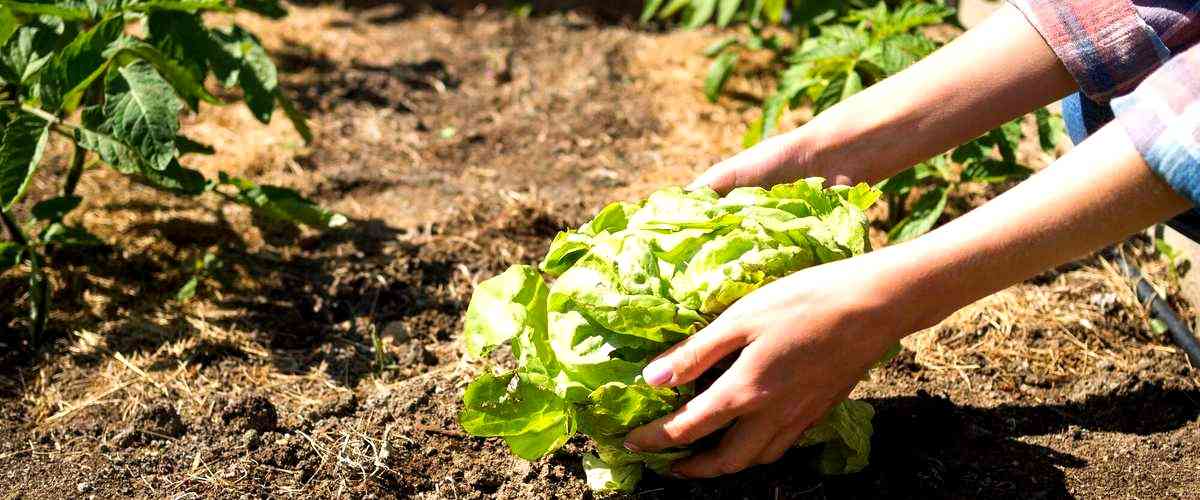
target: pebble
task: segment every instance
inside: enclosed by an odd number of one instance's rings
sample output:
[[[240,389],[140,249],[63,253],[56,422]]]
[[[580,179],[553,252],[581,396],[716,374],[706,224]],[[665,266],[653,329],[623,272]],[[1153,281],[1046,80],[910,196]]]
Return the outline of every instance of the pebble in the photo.
[[[89,483],[85,482],[77,483],[76,488],[79,493],[87,493],[92,491],[92,487]]]

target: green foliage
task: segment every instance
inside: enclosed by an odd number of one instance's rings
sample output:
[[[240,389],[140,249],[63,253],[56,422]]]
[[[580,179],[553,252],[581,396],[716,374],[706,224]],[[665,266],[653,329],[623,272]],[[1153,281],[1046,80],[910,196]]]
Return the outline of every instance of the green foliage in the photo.
[[[660,388],[646,385],[640,372],[652,358],[704,327],[738,299],[769,282],[803,268],[869,251],[865,211],[881,194],[866,185],[822,189],[823,179],[814,178],[771,188],[737,188],[721,199],[713,190],[663,189],[640,203],[611,203],[581,228],[557,234],[539,269],[519,264],[477,286],[465,317],[464,338],[468,354],[479,359],[500,345],[509,345],[517,366],[503,375],[483,374],[467,387],[459,422],[471,435],[503,437],[515,454],[530,461],[555,451],[578,431],[594,440],[597,454],[584,457],[585,473],[593,490],[632,491],[646,467],[665,473],[671,462],[691,454],[691,447],[657,453],[634,453],[621,446],[624,436],[632,429],[679,409],[694,392],[694,387]],[[827,473],[853,473],[866,465],[873,412],[867,403],[842,402],[804,438],[803,446],[822,446],[820,470]],[[548,286],[542,273],[556,278]]]
[[[911,3],[889,10],[883,2],[872,8],[848,11],[841,18],[826,18],[825,23],[799,28],[795,34],[803,40],[796,46],[785,46],[776,38],[764,39],[760,31],[752,27],[749,37],[726,39],[704,51],[707,56],[717,58],[711,67],[705,90],[710,101],[715,101],[733,69],[721,66],[736,60],[736,53],[748,50],[771,50],[777,64],[782,63],[777,79],[777,90],[763,102],[763,118],[750,125],[743,142],[749,147],[774,132],[784,112],[805,102],[812,103],[815,113],[819,113],[869,86],[902,70],[933,51],[938,45],[915,30],[925,26],[940,23],[954,11],[937,4]],[[725,76],[719,79],[713,78],[719,71]]]
[[[1174,284],[1178,286],[1180,274],[1180,266],[1187,261],[1183,253],[1170,244],[1163,237],[1155,237],[1154,242],[1155,248],[1157,252],[1162,258],[1166,260],[1169,277]]]
[[[748,36],[727,37],[705,49],[704,55],[714,59],[704,85],[706,98],[715,102],[732,74],[739,56],[746,51],[770,51],[774,67],[778,68],[776,90],[763,101],[761,117],[750,124],[742,142],[748,148],[775,132],[786,110],[807,104],[818,114],[874,84],[901,71],[934,51],[939,44],[922,34],[921,28],[945,22],[955,12],[939,3],[910,1],[891,7],[882,1],[869,8],[855,8],[853,1],[821,7],[805,2],[788,3],[789,12],[806,7],[821,13],[790,22],[797,43],[784,43],[779,36],[764,37],[761,28],[753,24],[764,19],[753,16],[741,16],[750,23]],[[888,200],[891,242],[905,241],[930,230],[944,214],[949,198],[962,183],[1000,184],[1027,177],[1032,171],[1017,161],[1017,148],[1023,136],[1019,119],[1006,124],[954,150],[949,156],[940,156],[904,172],[880,185]],[[1064,130],[1061,120],[1043,108],[1034,112],[1039,143],[1046,152],[1053,153]],[[962,167],[958,174],[952,173],[948,159]],[[910,208],[907,201],[911,192],[920,195]],[[755,9],[763,2],[746,3]]]
[[[312,138],[305,118],[280,91],[276,67],[256,37],[237,25],[212,29],[204,21],[203,13],[245,10],[276,19],[287,14],[279,0],[32,0],[24,1],[0,0],[0,216],[10,240],[0,243],[0,271],[28,263],[31,330],[36,337],[47,321],[50,284],[45,275],[49,246],[102,246],[102,240],[63,219],[86,204],[74,191],[87,166],[97,163],[106,165],[138,182],[176,195],[195,196],[211,191],[274,219],[324,229],[346,224],[345,217],[320,207],[290,189],[261,185],[222,173],[215,182],[179,162],[182,154],[212,154],[212,148],[181,135],[180,113],[199,111],[199,103],[225,104],[204,85],[209,76],[226,89],[239,89],[245,104],[259,121],[267,124],[278,107],[306,141]],[[52,132],[75,144],[75,155],[64,179],[62,192],[33,204],[28,223],[18,224],[12,212],[35,175]],[[192,279],[177,293],[180,300],[189,299],[218,261],[207,257],[194,266]]]
[[[1017,162],[1016,151],[1024,136],[1021,127],[1022,118],[1007,123],[996,129],[945,154],[911,168],[881,183],[877,187],[883,192],[888,205],[891,228],[888,239],[892,242],[902,242],[928,232],[944,214],[950,195],[967,183],[984,184],[1001,184],[1024,179],[1034,172]],[[1058,133],[1050,133],[1041,143],[1048,154],[1057,148]],[[1039,119],[1046,124],[1061,123],[1061,119],[1046,112],[1045,118]],[[909,209],[906,203],[910,194],[919,192],[920,196]],[[956,174],[950,166],[952,161],[962,167]]]
[[[772,24],[803,25],[836,17],[850,8],[866,6],[867,2],[860,0],[700,0],[647,0],[642,11],[641,22],[646,23],[654,19],[663,20],[679,19],[686,28],[695,29],[709,22],[724,28],[736,22],[759,25]]]

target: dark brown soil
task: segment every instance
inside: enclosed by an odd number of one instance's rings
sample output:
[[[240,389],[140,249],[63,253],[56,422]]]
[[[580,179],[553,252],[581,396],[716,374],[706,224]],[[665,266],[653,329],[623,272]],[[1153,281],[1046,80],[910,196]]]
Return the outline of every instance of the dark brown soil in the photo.
[[[533,463],[514,458],[500,441],[465,436],[455,421],[462,389],[480,367],[462,361],[458,330],[473,285],[515,263],[536,262],[557,230],[580,223],[603,203],[674,183],[733,150],[751,105],[740,101],[707,104],[698,90],[706,61],[697,53],[721,32],[649,33],[630,27],[609,11],[540,12],[520,20],[495,9],[384,2],[302,5],[284,22],[238,19],[260,34],[286,70],[284,85],[313,116],[318,140],[304,147],[279,119],[265,130],[239,107],[210,108],[187,123],[187,132],[217,146],[217,156],[190,160],[210,174],[217,168],[294,187],[352,217],[350,228],[324,234],[273,225],[212,199],[193,205],[172,200],[104,172],[89,173],[82,185],[88,214],[76,219],[113,245],[89,255],[53,254],[56,310],[49,339],[25,339],[23,276],[17,271],[1,276],[0,339],[0,488],[7,498],[193,498],[590,498],[579,463],[585,439]],[[853,396],[871,401],[878,411],[872,465],[860,474],[820,479],[807,472],[805,452],[730,477],[686,483],[648,476],[635,498],[1200,498],[1200,380],[1179,351],[1153,332],[1129,288],[1103,259],[1093,256],[1005,290],[908,339],[905,352],[862,383]],[[226,264],[189,304],[175,303],[174,291],[190,277],[183,264],[210,250]],[[1172,281],[1142,238],[1123,246],[1169,292]],[[732,84],[752,94],[760,84],[742,78]]]

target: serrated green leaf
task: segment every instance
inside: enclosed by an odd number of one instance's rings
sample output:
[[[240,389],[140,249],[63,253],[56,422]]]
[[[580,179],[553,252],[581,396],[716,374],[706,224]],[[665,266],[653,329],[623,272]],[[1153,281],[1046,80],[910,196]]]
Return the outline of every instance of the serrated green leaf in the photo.
[[[710,66],[707,76],[704,83],[704,92],[707,99],[711,102],[716,102],[720,94],[731,75],[736,63],[739,58],[738,54],[733,52],[727,52],[716,58]]]
[[[685,23],[686,29],[694,29],[698,28],[710,20],[713,16],[716,10],[718,0],[692,0],[690,13]]]
[[[792,66],[781,74],[778,91],[764,101],[759,135],[761,139],[769,136],[775,131],[781,120],[783,113],[793,106],[805,90],[814,85],[820,84],[819,80],[810,77],[811,66],[804,64],[798,64]]]
[[[316,228],[335,228],[346,224],[349,220],[344,216],[326,209],[304,198],[294,191],[286,188],[266,185],[258,185],[248,180],[222,174],[220,183],[238,188],[237,198],[243,203],[272,218],[286,222],[299,223]]]
[[[0,274],[9,269],[19,264],[25,247],[16,243],[15,242],[0,242]]]
[[[760,142],[764,138],[765,116],[758,116],[760,117],[751,122],[743,136],[742,143],[743,148],[748,148]]]
[[[1012,163],[1016,163],[1016,152],[1024,135],[1021,126],[1021,117],[1020,118],[1007,122],[1000,127],[989,132],[988,137],[995,145],[999,151],[1003,160]]]
[[[116,168],[123,173],[129,174],[141,171],[145,162],[138,152],[110,135],[109,130],[103,130],[106,119],[102,109],[97,105],[84,108],[82,115],[82,125],[75,128],[75,139],[80,146],[96,153],[103,161]]]
[[[237,8],[249,11],[274,19],[278,19],[286,16],[288,12],[281,4],[278,0],[236,0],[234,4]]]
[[[195,70],[166,57],[158,48],[145,42],[127,37],[110,49],[111,57],[116,59],[119,66],[125,66],[138,59],[143,60],[151,64],[155,69],[171,86],[179,96],[186,101],[192,110],[198,110],[198,103],[202,100],[211,104],[220,104],[220,100],[206,90],[201,80],[197,78]]]
[[[764,0],[763,5],[763,12],[769,22],[777,24],[781,22],[784,12],[786,8],[787,0]]]
[[[664,7],[658,11],[658,18],[664,20],[669,19],[685,7],[689,6],[692,0],[672,0]]]
[[[193,196],[202,193],[206,186],[206,181],[202,174],[197,171],[183,167],[174,157],[163,170],[151,168],[136,150],[107,134],[88,127],[103,119],[98,108],[91,107],[84,110],[84,126],[77,127],[75,135],[78,144],[82,147],[98,154],[104,162],[118,171],[133,178],[137,182],[178,195]]]
[[[171,11],[152,11],[146,18],[147,41],[158,49],[162,54],[187,70],[193,80],[203,85],[209,66],[208,60],[214,56],[225,57],[211,38],[198,15]]]
[[[20,22],[9,8],[0,5],[0,47],[4,46],[7,42],[20,26]]]
[[[912,34],[901,34],[880,41],[864,50],[859,61],[874,69],[875,79],[880,80],[899,72],[931,53],[936,47],[935,43],[922,35]]]
[[[1065,129],[1065,125],[1061,117],[1051,113],[1047,108],[1039,108],[1034,112],[1036,121],[1040,148],[1047,153],[1053,153],[1056,151],[1060,138],[1066,134]]]
[[[49,62],[53,58],[55,46],[58,37],[53,28],[36,21],[22,26],[14,33],[0,51],[0,79],[15,83],[24,84],[33,81],[33,76],[39,73]]]
[[[0,131],[0,206],[7,210],[15,204],[24,194],[40,162],[49,134],[47,122],[35,116],[20,112],[12,115]]]
[[[300,110],[296,108],[293,102],[283,94],[282,89],[277,89],[276,95],[279,106],[284,111],[285,115],[293,125],[294,129],[298,132],[306,144],[310,144],[314,138],[306,116]]]
[[[89,232],[82,228],[55,222],[46,227],[41,236],[42,243],[64,246],[103,246],[104,242]]]
[[[733,19],[738,9],[742,2],[742,0],[720,0],[718,8],[717,24],[721,27],[726,27]]]
[[[1161,335],[1165,334],[1169,329],[1168,325],[1160,319],[1156,318],[1152,318],[1149,323],[1152,331],[1156,334]]]
[[[862,90],[863,86],[861,78],[856,71],[850,70],[843,73],[840,73],[830,80],[814,103],[815,108],[814,112],[819,114],[852,95]]]
[[[79,35],[60,51],[47,66],[40,80],[40,96],[44,106],[48,111],[55,112],[61,110],[71,113],[76,108],[85,90],[106,71],[108,60],[103,56],[109,45],[117,40],[123,32],[125,21],[123,17],[119,15],[104,20],[91,29]]]
[[[31,210],[31,212],[35,219],[43,221],[60,221],[70,212],[79,206],[82,200],[80,196],[61,196],[44,200],[36,204]]]
[[[639,22],[643,24],[647,23],[651,20],[661,7],[664,1],[665,0],[646,0],[639,18]]]
[[[889,231],[889,243],[897,243],[906,241],[926,233],[931,230],[944,211],[947,202],[948,192],[947,188],[943,186],[937,186],[921,196],[913,207],[909,216],[902,220]]]
[[[176,300],[180,302],[186,302],[190,300],[195,296],[200,280],[199,276],[192,276],[176,293]]]
[[[739,44],[739,39],[735,36],[730,36],[713,43],[706,47],[702,53],[706,57],[715,57],[727,48]]]
[[[164,170],[178,154],[175,140],[179,130],[179,114],[183,107],[170,84],[148,63],[140,61],[117,69],[106,81],[105,98],[103,109],[104,121],[99,130],[136,150],[146,165],[153,169]]]
[[[91,18],[91,10],[84,1],[56,1],[52,3],[24,2],[9,0],[0,0],[0,5],[7,8],[16,13],[28,15],[45,15],[57,17],[65,21],[83,21]]]
[[[880,183],[877,187],[883,193],[901,196],[905,196],[918,184],[918,180],[915,167],[903,171]]]
[[[245,102],[260,122],[268,124],[275,107],[278,82],[277,71],[265,50],[254,36],[236,25],[226,30],[214,30],[210,33],[225,57],[210,59],[210,65],[218,77],[227,88],[236,84],[241,87]]]
[[[139,12],[170,11],[177,11],[190,13],[194,13],[202,11],[210,11],[229,12],[231,10],[224,0],[141,0],[128,4],[127,10]]]
[[[1032,170],[1019,164],[1007,161],[985,158],[968,164],[963,170],[960,178],[962,182],[998,183],[1026,178],[1033,174]]]

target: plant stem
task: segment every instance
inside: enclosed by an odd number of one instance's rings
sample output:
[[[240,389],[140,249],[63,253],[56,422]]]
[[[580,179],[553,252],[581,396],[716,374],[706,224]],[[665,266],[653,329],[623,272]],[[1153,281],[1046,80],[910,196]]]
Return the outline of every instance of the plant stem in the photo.
[[[83,172],[84,162],[86,154],[86,150],[77,143],[74,143],[72,162],[64,180],[63,191],[63,196],[68,197],[73,195]]]
[[[0,219],[7,230],[12,240],[22,246],[28,246],[28,238],[6,210],[0,208]]]
[[[50,113],[38,108],[22,105],[20,110],[38,117],[50,123],[57,124],[61,122],[59,118]]]

